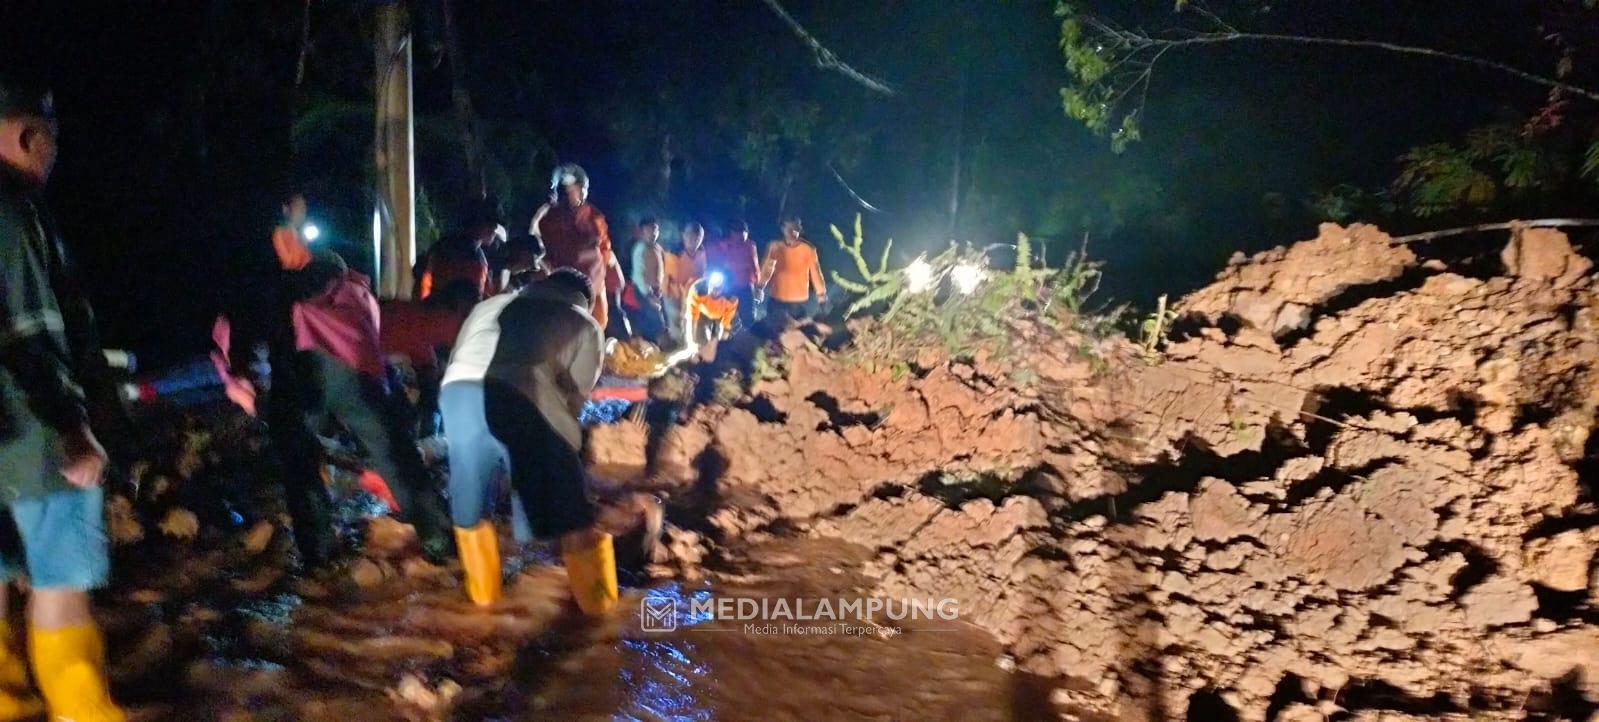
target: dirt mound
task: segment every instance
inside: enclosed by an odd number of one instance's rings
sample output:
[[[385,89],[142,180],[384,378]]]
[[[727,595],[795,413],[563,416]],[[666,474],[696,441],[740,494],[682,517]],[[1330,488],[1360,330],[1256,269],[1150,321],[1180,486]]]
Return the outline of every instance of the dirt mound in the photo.
[[[882,594],[958,598],[964,617],[995,632],[1026,671],[1077,680],[1071,698],[1127,717],[1211,719],[1224,706],[1246,719],[1314,719],[1346,709],[1359,719],[1399,714],[1428,718],[1467,713],[1514,719],[1530,711],[1592,712],[1599,697],[1599,602],[1591,571],[1599,517],[1585,482],[1599,381],[1591,265],[1555,230],[1519,229],[1507,243],[1500,275],[1428,260],[1374,228],[1325,225],[1317,239],[1232,262],[1215,284],[1181,301],[1177,333],[1160,363],[1146,363],[1131,345],[1040,327],[1014,329],[1010,354],[872,361],[824,349],[813,334],[790,330],[739,397],[689,408],[677,424],[657,431],[656,472],[717,502],[708,524],[722,535],[759,534],[780,523],[875,548]],[[637,430],[599,429],[595,460],[617,475],[641,469],[638,443],[608,437]],[[863,323],[851,329],[856,341],[882,331]]]

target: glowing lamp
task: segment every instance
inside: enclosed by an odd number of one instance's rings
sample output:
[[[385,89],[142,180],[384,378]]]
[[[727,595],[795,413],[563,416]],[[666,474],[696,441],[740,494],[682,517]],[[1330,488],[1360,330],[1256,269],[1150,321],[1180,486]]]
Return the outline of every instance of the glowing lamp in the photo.
[[[708,289],[714,290],[723,286],[726,282],[726,277],[724,273],[720,271],[712,271],[707,278],[707,283]]]
[[[987,274],[982,267],[969,263],[959,263],[951,271],[951,280],[956,290],[963,294],[972,294],[985,278]]]
[[[302,236],[309,242],[314,242],[319,238],[321,233],[319,227],[311,223],[306,223],[302,229]]]
[[[918,257],[905,269],[907,287],[910,292],[917,293],[925,292],[932,287],[934,279],[934,271],[931,265],[924,258]]]

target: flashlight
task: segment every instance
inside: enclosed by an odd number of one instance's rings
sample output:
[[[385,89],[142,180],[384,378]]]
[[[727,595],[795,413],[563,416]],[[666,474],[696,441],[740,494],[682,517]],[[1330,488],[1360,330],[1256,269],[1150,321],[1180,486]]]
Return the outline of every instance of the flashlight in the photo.
[[[315,242],[320,236],[320,231],[319,227],[312,223],[306,223],[302,228],[302,236],[309,242]]]
[[[720,271],[712,271],[707,278],[707,284],[708,290],[714,290],[723,286],[726,281],[726,277],[724,273]]]

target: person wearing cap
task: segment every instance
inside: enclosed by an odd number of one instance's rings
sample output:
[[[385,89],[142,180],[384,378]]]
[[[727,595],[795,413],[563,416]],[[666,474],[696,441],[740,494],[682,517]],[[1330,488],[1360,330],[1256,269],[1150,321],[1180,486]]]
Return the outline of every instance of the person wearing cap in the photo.
[[[90,426],[90,405],[98,400],[92,357],[103,361],[93,314],[41,196],[57,156],[57,128],[48,92],[14,79],[0,78],[0,320],[0,488],[0,522],[11,529],[0,537],[20,541],[20,548],[2,548],[5,579],[26,575],[31,590],[27,613],[29,659],[43,702],[28,689],[28,670],[5,611],[10,591],[0,584],[0,718],[28,718],[47,708],[50,718],[92,722],[115,722],[126,717],[109,696],[103,640],[90,614],[89,591],[106,584],[109,568],[101,483],[109,459]]]
[[[542,240],[546,249],[546,263],[552,269],[573,268],[587,275],[594,291],[591,308],[592,319],[604,330],[609,324],[609,295],[621,290],[619,265],[614,255],[606,218],[588,199],[590,183],[586,171],[574,164],[564,164],[556,168],[552,176],[552,199],[537,211],[530,231]]]
[[[809,317],[809,306],[813,290],[818,304],[826,304],[827,290],[822,276],[817,249],[802,236],[803,227],[799,217],[790,217],[782,223],[783,238],[769,243],[763,266],[762,283],[767,289],[769,317],[784,319]]]
[[[712,272],[724,273],[727,293],[738,300],[738,319],[746,329],[753,326],[760,284],[760,269],[755,244],[750,240],[748,224],[740,219],[729,223],[728,233],[719,241],[709,247],[709,267]]]
[[[604,615],[617,601],[617,583],[612,536],[597,529],[595,512],[586,494],[580,412],[599,379],[604,341],[601,329],[589,313],[594,293],[587,275],[573,268],[562,268],[519,292],[497,295],[475,306],[457,338],[444,379],[440,398],[450,447],[449,500],[468,598],[479,606],[490,606],[501,597],[502,583],[497,533],[487,514],[496,468],[508,462],[514,494],[526,516],[533,537],[558,539],[573,594],[580,609],[590,616]]]

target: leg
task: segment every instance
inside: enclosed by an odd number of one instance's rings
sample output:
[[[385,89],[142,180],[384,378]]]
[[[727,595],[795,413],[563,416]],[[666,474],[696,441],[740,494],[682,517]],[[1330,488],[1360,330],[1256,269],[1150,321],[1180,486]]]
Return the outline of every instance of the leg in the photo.
[[[18,501],[11,507],[24,547],[29,574],[34,587],[29,610],[31,653],[34,672],[53,719],[68,719],[84,722],[121,722],[125,717],[111,699],[105,672],[104,642],[90,614],[89,590],[103,586],[109,573],[108,542],[103,524],[103,490],[95,488],[85,490],[73,489]]]
[[[403,517],[415,527],[424,552],[430,559],[439,560],[448,554],[449,541],[445,527],[442,501],[431,483],[418,451],[404,423],[403,410],[377,380],[366,378],[326,354],[315,352],[314,357],[322,382],[322,389],[332,414],[347,427],[371,459],[376,471],[384,478],[399,505]]]
[[[440,386],[442,371],[436,366],[421,366],[415,370],[419,393],[417,405],[418,427],[418,438],[428,438],[439,434]]]
[[[454,382],[441,390],[440,403],[450,432],[448,438],[450,447],[449,476],[450,509],[468,597],[479,606],[488,606],[500,598],[502,581],[497,537],[492,523],[485,518],[493,476],[504,458],[503,449],[490,433],[484,414],[483,388],[480,382]]]
[[[310,568],[325,563],[334,553],[332,502],[321,476],[322,447],[310,425],[307,412],[311,405],[320,403],[313,392],[316,379],[308,377],[303,358],[293,355],[273,354],[271,395],[267,400],[266,416],[273,448],[281,462],[286,505],[292,521],[294,538],[303,563]]]
[[[8,596],[11,577],[24,571],[21,542],[9,510],[0,510],[0,553],[4,558],[4,565],[0,569],[0,720],[16,720],[33,718],[43,713],[43,701],[31,690],[23,640],[10,623]]]
[[[594,510],[587,497],[581,455],[552,428],[536,405],[512,386],[491,381],[485,384],[486,414],[491,431],[504,442],[510,455],[513,490],[520,500],[534,534],[543,538],[556,537],[561,540],[563,559],[578,606],[589,616],[604,615],[617,600],[616,572],[611,537],[595,528]]]

